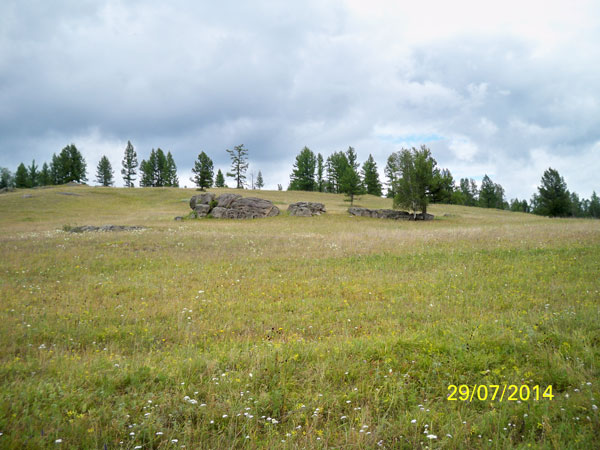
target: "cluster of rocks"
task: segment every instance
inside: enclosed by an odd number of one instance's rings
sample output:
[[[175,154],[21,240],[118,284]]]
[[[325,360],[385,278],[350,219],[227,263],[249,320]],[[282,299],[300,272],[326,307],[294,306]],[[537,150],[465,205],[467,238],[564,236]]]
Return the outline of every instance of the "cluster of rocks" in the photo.
[[[372,209],[357,207],[349,207],[348,212],[352,215],[357,216],[378,218],[400,220],[431,220],[435,217],[431,214],[425,213],[412,214],[408,212],[388,209]]]
[[[288,210],[288,214],[294,216],[299,216],[306,217],[324,214],[326,211],[324,204],[320,203],[312,202],[298,202],[289,205]]]
[[[251,197],[243,197],[237,194],[223,194],[217,197],[212,193],[204,193],[192,197],[190,200],[190,207],[193,211],[194,217],[206,217],[236,219],[245,219],[269,217],[278,215],[280,211],[271,201],[263,199]]]
[[[68,227],[65,231],[72,233],[95,232],[106,232],[127,231],[140,230],[145,229],[145,227],[137,226],[110,225],[99,226],[83,225],[85,226],[72,227]]]

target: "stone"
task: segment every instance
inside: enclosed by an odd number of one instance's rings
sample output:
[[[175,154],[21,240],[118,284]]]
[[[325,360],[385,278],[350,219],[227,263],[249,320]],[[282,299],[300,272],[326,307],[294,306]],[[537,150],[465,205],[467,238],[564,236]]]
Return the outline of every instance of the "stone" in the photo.
[[[215,194],[213,193],[205,193],[193,196],[190,200],[190,208],[194,210],[195,210],[197,205],[210,205],[210,204],[215,198]]]
[[[140,230],[145,229],[145,227],[137,226],[107,225],[99,226],[83,225],[85,226],[72,227],[65,230],[71,233],[96,232],[108,232],[127,231]]]
[[[215,199],[213,194],[203,194],[193,197],[190,201],[190,206],[194,210],[191,214],[195,217],[205,217],[237,219],[260,218],[274,216],[279,214],[279,209],[270,201],[263,199],[251,197],[243,197],[238,194],[223,194]]]
[[[227,210],[227,208],[216,206],[211,211],[211,216],[215,218],[225,218],[225,214]]]
[[[426,213],[425,216],[421,213],[414,215],[409,212],[389,209],[380,209],[372,210],[367,208],[355,207],[349,207],[348,212],[352,215],[357,216],[379,218],[398,220],[432,220],[434,216]]]
[[[227,209],[228,210],[225,214],[225,218],[233,218],[240,219],[269,217],[274,216],[279,214],[279,210],[271,201],[253,197],[241,197],[232,201]]]
[[[238,194],[221,194],[217,199],[217,204],[216,206],[224,208],[229,208],[233,201],[234,201],[243,197],[242,196]]]
[[[321,203],[311,202],[298,202],[288,205],[288,211],[289,215],[295,216],[308,217],[322,214],[326,213],[325,205]]]
[[[211,205],[209,204],[196,204],[194,211],[196,213],[197,217],[206,217],[211,210]]]
[[[177,216],[173,219],[176,221],[182,221],[185,219],[181,216]]]

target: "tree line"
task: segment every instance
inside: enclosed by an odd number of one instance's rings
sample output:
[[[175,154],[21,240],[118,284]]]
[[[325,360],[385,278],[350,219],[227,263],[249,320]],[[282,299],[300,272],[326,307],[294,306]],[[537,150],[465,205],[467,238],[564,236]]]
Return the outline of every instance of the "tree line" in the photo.
[[[461,178],[457,184],[448,168],[439,168],[428,147],[422,145],[420,148],[402,149],[391,154],[384,169],[387,190],[386,196],[393,199],[394,207],[403,207],[415,212],[426,212],[430,203],[441,203],[492,208],[531,213],[553,217],[587,217],[600,218],[600,200],[594,190],[590,199],[580,199],[577,193],[569,191],[563,178],[555,169],[549,168],[543,174],[540,186],[529,202],[517,198],[507,201],[503,187],[484,174],[480,187],[472,178]],[[376,162],[371,153],[361,166],[354,148],[350,146],[346,151],[336,151],[325,159],[321,153],[316,154],[305,146],[295,158],[288,190],[298,190],[346,194],[352,205],[356,196],[367,194],[382,197],[384,184],[380,180]],[[50,164],[44,163],[40,169],[33,160],[30,166],[20,163],[14,175],[7,168],[0,168],[0,188],[29,188],[39,186],[66,184],[70,182],[83,183],[87,181],[85,160],[74,144],[69,144],[58,155],[53,154]],[[166,153],[160,148],[152,149],[148,159],[139,163],[133,145],[128,141],[122,162],[121,174],[126,187],[133,187],[138,175],[140,187],[179,186],[176,164],[170,151]],[[260,169],[256,176],[252,172],[248,183],[248,149],[242,144],[226,150],[231,160],[231,169],[225,175],[233,180],[237,188],[261,189],[265,183]],[[213,160],[202,150],[194,164],[191,181],[201,190],[213,187],[226,187],[225,176],[220,169],[215,174]],[[114,169],[104,154],[98,163],[95,181],[104,187],[114,185]],[[284,189],[279,183],[278,190]]]

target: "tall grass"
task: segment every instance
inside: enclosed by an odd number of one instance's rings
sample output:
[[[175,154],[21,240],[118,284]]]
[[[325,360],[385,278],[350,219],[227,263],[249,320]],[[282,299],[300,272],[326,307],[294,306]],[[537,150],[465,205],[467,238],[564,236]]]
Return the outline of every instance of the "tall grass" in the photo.
[[[343,196],[295,192],[242,192],[273,200],[283,211],[291,201],[324,201],[329,213],[315,218],[278,217],[249,221],[203,220],[172,221],[175,215],[186,215],[192,190],[69,187],[32,190],[33,198],[23,198],[21,192],[0,195],[0,253],[3,258],[0,287],[0,448],[17,448],[197,448],[595,448],[600,431],[599,405],[600,283],[600,225],[597,221],[547,219],[524,214],[444,205],[433,205],[434,222],[399,222],[347,216]],[[535,401],[447,401],[449,384],[552,385],[554,398]],[[147,226],[146,231],[72,234],[62,230],[64,226],[112,224]],[[391,200],[365,196],[357,204],[368,207],[391,207]]]

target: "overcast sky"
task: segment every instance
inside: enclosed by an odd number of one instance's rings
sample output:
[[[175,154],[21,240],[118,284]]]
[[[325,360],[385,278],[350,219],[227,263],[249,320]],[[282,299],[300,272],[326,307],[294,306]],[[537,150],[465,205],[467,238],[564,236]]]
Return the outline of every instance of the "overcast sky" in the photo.
[[[225,173],[230,164],[225,149],[243,143],[249,150],[251,170],[262,171],[267,189],[276,189],[277,182],[287,187],[295,155],[305,146],[325,155],[354,146],[362,162],[372,153],[382,174],[389,153],[410,146],[429,145],[440,166],[449,168],[457,181],[462,177],[482,178],[485,173],[505,188],[507,197],[530,198],[547,167],[556,168],[572,190],[587,198],[600,186],[600,4],[597,0],[409,1],[246,1],[53,1],[1,0],[0,5],[0,165],[15,170],[20,161],[41,163],[70,143],[75,143],[86,159],[90,181],[102,154],[109,156],[121,186],[120,164],[127,140],[131,140],[141,161],[155,147],[172,152],[179,169],[180,184],[191,186],[190,169],[199,152],[204,150]]]

